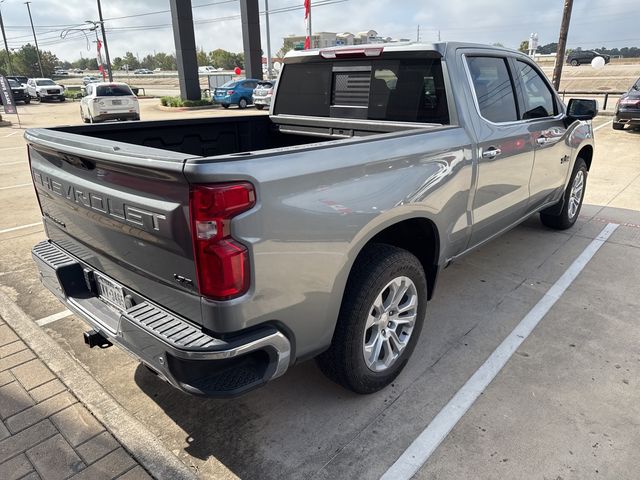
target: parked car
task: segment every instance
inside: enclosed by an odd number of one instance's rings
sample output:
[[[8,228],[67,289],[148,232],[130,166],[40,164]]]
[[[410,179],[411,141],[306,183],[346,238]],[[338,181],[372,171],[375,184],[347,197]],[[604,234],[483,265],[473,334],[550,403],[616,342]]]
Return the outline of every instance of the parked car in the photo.
[[[83,77],[82,81],[85,86],[89,84],[89,83],[93,83],[102,81],[102,79],[100,77],[96,76],[86,76],[84,77]]]
[[[27,91],[31,98],[35,98],[43,102],[47,101],[56,100],[63,102],[65,101],[64,92],[64,87],[47,78],[32,78],[27,81]]]
[[[153,74],[153,71],[150,70],[145,68],[140,68],[142,69],[135,69],[133,73],[137,75],[140,75]]]
[[[82,120],[86,123],[95,123],[107,120],[140,120],[140,112],[138,100],[130,88],[126,83],[119,83],[97,82],[86,85],[86,95],[80,100],[80,113]]]
[[[253,103],[258,110],[270,107],[272,98],[276,84],[276,81],[260,81],[254,90],[252,98],[253,99]]]
[[[623,130],[627,125],[631,127],[640,127],[640,79],[639,77],[626,93],[622,95],[616,105],[612,126],[614,130]]]
[[[212,66],[202,66],[198,67],[198,72],[201,73],[213,73],[217,71],[217,69]]]
[[[69,72],[65,70],[56,70],[55,72],[54,70],[54,75],[59,76],[68,76]]]
[[[290,52],[284,61],[271,114],[181,119],[99,126],[71,126],[26,130],[31,172],[48,238],[35,246],[32,253],[45,286],[90,326],[84,340],[90,345],[118,344],[172,385],[190,394],[227,397],[244,393],[284,374],[295,363],[315,357],[324,374],[357,393],[372,393],[393,382],[408,361],[418,339],[441,269],[536,213],[547,227],[563,230],[573,226],[579,215],[594,151],[592,119],[596,112],[595,100],[572,99],[566,107],[536,63],[522,53],[496,47],[448,42],[424,45],[353,46]],[[236,91],[243,80],[225,88]]]
[[[26,87],[26,85],[28,81],[28,77],[24,76],[7,76],[6,78],[17,82],[22,86]]]
[[[222,107],[227,108],[231,105],[238,105],[239,109],[244,109],[251,103],[252,99],[253,91],[261,80],[255,79],[242,79],[238,80],[232,80],[224,84],[220,87],[214,89],[214,103],[222,105]]]
[[[573,66],[578,66],[582,64],[590,64],[593,59],[597,57],[601,57],[605,60],[605,64],[610,63],[610,55],[603,54],[596,51],[582,50],[573,50],[567,57],[567,63]]]
[[[21,101],[26,104],[30,104],[31,98],[27,92],[25,86],[23,86],[18,82],[12,78],[7,78],[8,82],[11,89],[13,98],[16,103]],[[0,98],[0,105],[2,104],[1,97]]]

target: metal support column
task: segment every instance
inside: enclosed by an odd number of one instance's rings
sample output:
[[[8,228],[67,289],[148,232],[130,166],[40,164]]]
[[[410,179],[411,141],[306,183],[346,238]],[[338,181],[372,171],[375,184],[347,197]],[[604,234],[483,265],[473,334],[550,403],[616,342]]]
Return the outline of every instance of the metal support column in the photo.
[[[263,79],[262,62],[262,57],[260,33],[260,24],[258,0],[240,0],[241,19],[243,36],[244,54],[246,77],[248,78]]]
[[[199,100],[201,95],[198,71],[195,37],[193,23],[191,0],[170,0],[170,5],[176,54],[176,58],[180,85],[181,98],[187,100]]]

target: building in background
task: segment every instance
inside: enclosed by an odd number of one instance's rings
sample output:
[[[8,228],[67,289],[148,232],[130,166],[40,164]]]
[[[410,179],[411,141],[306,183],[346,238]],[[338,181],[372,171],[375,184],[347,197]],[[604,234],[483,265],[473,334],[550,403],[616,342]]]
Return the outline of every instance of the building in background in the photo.
[[[389,37],[382,37],[374,30],[367,30],[355,34],[348,32],[337,33],[333,32],[316,32],[311,35],[311,48],[323,48],[346,45],[352,45],[373,44],[410,41],[410,39],[396,39]],[[300,50],[304,49],[305,35],[290,35],[284,38],[285,44],[293,45],[293,49]]]

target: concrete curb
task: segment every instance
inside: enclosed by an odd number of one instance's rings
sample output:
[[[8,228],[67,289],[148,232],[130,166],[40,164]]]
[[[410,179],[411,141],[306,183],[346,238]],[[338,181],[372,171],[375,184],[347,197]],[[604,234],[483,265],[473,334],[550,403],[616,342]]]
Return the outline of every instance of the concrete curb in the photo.
[[[158,105],[158,109],[164,111],[192,111],[202,110],[215,109],[222,108],[218,105],[207,105],[203,106],[185,107],[173,107]]]
[[[156,436],[126,410],[86,371],[48,335],[34,323],[32,319],[5,294],[0,290],[0,315],[18,334],[25,343],[35,352],[72,392],[140,464],[156,479],[188,480],[197,479],[196,474],[184,464],[160,442]]]

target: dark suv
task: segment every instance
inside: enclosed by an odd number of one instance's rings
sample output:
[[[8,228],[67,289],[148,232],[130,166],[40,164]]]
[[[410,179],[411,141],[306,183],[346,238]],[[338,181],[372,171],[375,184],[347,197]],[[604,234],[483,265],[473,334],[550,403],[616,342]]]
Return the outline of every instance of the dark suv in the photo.
[[[567,63],[573,66],[577,66],[581,64],[586,64],[590,63],[596,57],[601,57],[605,60],[605,64],[610,63],[610,56],[605,54],[600,53],[596,51],[579,50],[577,51],[573,51],[568,55],[567,59]]]
[[[632,127],[640,127],[640,77],[631,87],[628,92],[622,95],[616,106],[614,117],[612,125],[614,130],[623,130],[626,124]]]

